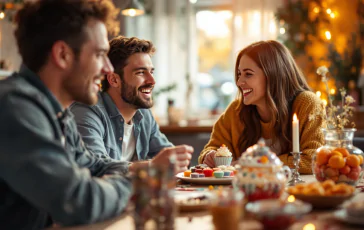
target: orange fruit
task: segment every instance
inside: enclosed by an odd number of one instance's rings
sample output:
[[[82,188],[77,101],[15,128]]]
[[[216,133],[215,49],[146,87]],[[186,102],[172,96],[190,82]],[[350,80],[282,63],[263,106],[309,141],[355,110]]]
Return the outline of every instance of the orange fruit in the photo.
[[[356,155],[359,157],[360,161],[360,165],[363,164],[363,156],[361,155]]]
[[[330,155],[331,157],[334,156],[339,156],[343,157],[342,153],[338,151],[334,150],[333,150]]]
[[[358,156],[351,154],[353,155],[348,156],[346,160],[346,164],[352,167],[356,167],[360,165],[360,158]]]
[[[343,168],[345,166],[345,162],[343,157],[338,155],[333,155],[335,156],[330,157],[328,164],[331,168],[338,169]],[[340,154],[341,156],[341,153]]]
[[[348,165],[345,165],[344,167],[339,170],[341,174],[345,174],[345,175],[349,173],[350,173],[351,169]]]
[[[317,165],[321,166],[322,165],[327,164],[328,160],[329,160],[331,151],[326,149],[323,149],[319,151],[316,156],[316,161]]]
[[[336,148],[332,151],[337,151],[341,153],[343,157],[346,157],[350,155],[350,154],[346,148],[338,147],[340,148]]]

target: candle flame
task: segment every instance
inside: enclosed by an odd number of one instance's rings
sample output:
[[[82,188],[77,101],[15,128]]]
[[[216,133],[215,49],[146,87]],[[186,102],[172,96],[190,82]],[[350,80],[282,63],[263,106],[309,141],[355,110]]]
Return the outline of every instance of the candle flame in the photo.
[[[303,230],[316,230],[316,228],[314,224],[310,223],[306,224],[303,228]]]
[[[293,202],[295,201],[295,197],[292,195],[290,195],[287,199],[287,201],[292,203]]]
[[[296,113],[294,113],[293,120],[293,121],[297,121],[298,120],[297,117]]]

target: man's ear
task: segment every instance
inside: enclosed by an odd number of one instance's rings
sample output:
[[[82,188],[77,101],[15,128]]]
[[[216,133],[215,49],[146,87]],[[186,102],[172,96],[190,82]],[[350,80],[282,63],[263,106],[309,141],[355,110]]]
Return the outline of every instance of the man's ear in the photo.
[[[70,46],[63,41],[58,41],[54,43],[51,50],[51,58],[54,64],[60,68],[62,69],[66,69],[73,65],[72,64],[72,63],[75,57],[73,50],[69,47]]]
[[[121,82],[120,76],[118,74],[114,73],[110,73],[106,75],[107,80],[109,83],[111,87],[115,87],[116,88],[120,87],[122,83]]]

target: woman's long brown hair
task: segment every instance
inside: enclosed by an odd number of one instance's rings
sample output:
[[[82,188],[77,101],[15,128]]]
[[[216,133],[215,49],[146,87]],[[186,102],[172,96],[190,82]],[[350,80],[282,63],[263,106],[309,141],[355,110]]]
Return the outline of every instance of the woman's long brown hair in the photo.
[[[273,126],[272,141],[274,142],[279,141],[283,153],[288,152],[292,145],[291,140],[291,109],[293,101],[300,92],[311,90],[307,83],[303,74],[296,64],[288,49],[277,41],[270,40],[257,42],[250,45],[239,52],[236,62],[235,69],[235,79],[236,85],[238,80],[238,69],[241,57],[245,55],[249,57],[262,69],[267,81],[266,96],[266,103],[272,115],[271,121]],[[237,85],[239,90],[238,97],[240,103],[237,109],[244,126],[243,132],[239,140],[239,144],[241,153],[245,151],[250,146],[256,144],[262,133],[259,114],[255,105],[244,105],[242,89]]]

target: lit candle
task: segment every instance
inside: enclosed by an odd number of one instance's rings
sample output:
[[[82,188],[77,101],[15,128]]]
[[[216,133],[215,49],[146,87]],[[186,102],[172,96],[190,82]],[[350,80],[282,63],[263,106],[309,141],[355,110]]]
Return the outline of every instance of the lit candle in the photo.
[[[293,117],[292,128],[292,136],[293,148],[293,152],[299,152],[299,119],[298,121],[297,116],[295,113]]]

